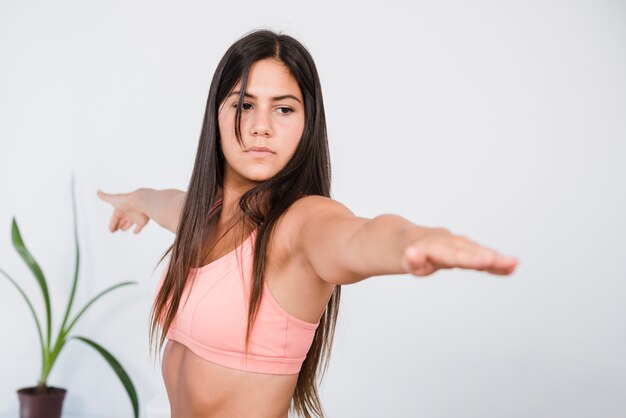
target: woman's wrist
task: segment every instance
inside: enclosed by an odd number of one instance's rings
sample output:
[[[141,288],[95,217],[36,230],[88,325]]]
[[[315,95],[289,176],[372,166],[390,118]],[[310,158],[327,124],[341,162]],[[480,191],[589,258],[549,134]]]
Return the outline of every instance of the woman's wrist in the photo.
[[[139,188],[130,193],[130,198],[133,208],[150,216],[149,199],[150,201],[155,191],[156,190],[149,188]]]
[[[135,210],[143,213],[162,227],[169,230],[174,233],[176,232],[179,216],[185,196],[185,192],[177,189],[165,189],[139,188],[131,193],[131,204]]]

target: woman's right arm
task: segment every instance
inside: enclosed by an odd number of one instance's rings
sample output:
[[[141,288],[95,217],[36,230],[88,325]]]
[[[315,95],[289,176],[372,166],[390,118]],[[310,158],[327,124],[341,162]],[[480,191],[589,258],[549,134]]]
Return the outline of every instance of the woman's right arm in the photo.
[[[187,192],[175,189],[169,189],[157,190],[149,188],[140,188],[130,193],[110,194],[98,190],[97,194],[103,200],[109,203],[115,208],[109,224],[109,229],[112,233],[119,229],[125,231],[135,223],[134,234],[139,233],[151,218],[162,227],[176,234],[181,209]]]

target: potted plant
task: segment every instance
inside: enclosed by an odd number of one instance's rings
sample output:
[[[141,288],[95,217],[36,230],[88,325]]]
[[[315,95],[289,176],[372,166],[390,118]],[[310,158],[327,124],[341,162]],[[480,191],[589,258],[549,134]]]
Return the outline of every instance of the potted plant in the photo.
[[[20,406],[20,418],[60,418],[62,406],[67,390],[63,388],[48,386],[48,377],[65,344],[72,339],[83,342],[101,354],[120,379],[130,399],[134,413],[134,417],[137,418],[139,413],[137,393],[131,379],[121,365],[112,354],[100,345],[89,338],[74,335],[70,336],[70,332],[80,318],[91,305],[103,296],[115,289],[137,283],[132,281],[119,283],[104,290],[91,299],[81,310],[70,319],[70,314],[78,281],[78,277],[80,254],[76,221],[76,208],[74,186],[74,177],[72,173],[72,196],[75,246],[76,256],[73,282],[64,317],[58,330],[58,334],[55,340],[51,339],[51,325],[52,321],[51,306],[47,282],[41,269],[25,245],[16,221],[13,216],[11,235],[13,246],[33,274],[42,292],[45,309],[45,335],[38,316],[29,298],[17,282],[2,269],[0,271],[15,287],[23,297],[34,319],[41,349],[42,369],[36,386],[23,388],[17,390]]]

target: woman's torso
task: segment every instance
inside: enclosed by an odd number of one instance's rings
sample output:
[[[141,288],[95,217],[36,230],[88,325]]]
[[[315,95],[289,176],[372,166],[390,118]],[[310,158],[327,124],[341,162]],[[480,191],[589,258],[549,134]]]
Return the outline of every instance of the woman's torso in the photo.
[[[246,417],[251,418],[287,418],[287,413],[297,380],[298,374],[281,375],[249,372],[226,367],[208,361],[195,354],[184,345],[174,340],[169,340],[163,353],[162,372],[171,408],[172,418]],[[323,281],[305,261],[297,259],[285,243],[290,242],[286,239],[291,233],[289,224],[278,222],[269,244],[270,251],[266,263],[265,281],[274,298],[286,312],[301,320],[313,323],[317,322],[325,309],[334,288],[332,284]],[[225,255],[237,245],[232,239],[223,239],[205,258],[204,265]]]

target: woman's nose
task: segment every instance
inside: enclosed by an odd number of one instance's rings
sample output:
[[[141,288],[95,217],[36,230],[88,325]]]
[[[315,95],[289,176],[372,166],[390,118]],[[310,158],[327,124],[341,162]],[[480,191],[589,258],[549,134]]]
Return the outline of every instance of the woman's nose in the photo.
[[[271,117],[264,112],[257,112],[252,122],[251,129],[251,135],[256,136],[261,136],[259,135],[267,136],[271,135],[272,131],[271,126]]]

